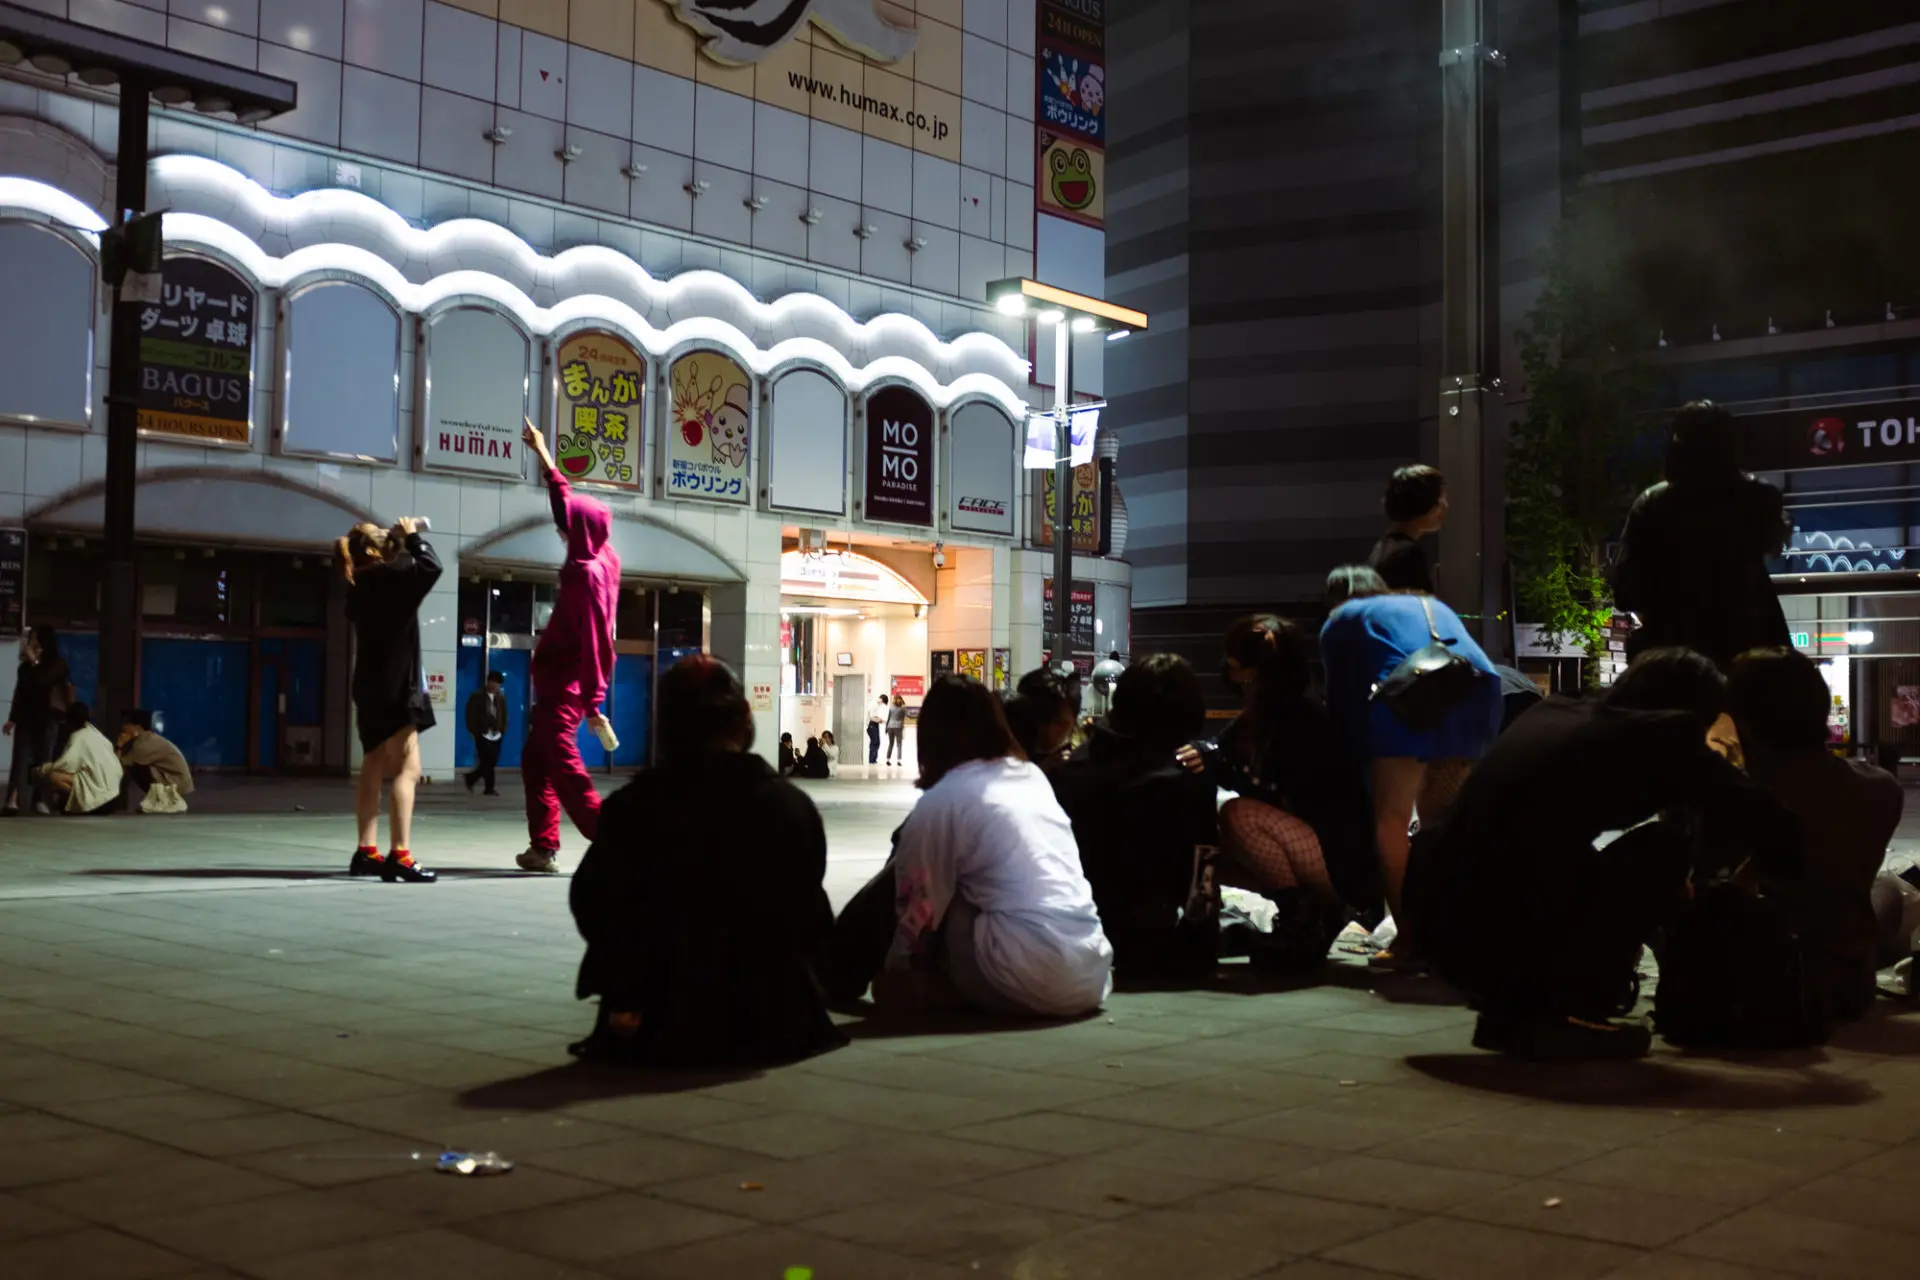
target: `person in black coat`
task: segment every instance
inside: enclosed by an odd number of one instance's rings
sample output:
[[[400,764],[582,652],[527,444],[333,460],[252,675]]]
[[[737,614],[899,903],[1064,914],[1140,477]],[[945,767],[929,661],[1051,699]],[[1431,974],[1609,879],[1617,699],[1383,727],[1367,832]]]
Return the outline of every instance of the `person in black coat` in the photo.
[[[699,654],[679,661],[658,683],[659,764],[642,771],[604,804],[596,838],[571,881],[569,905],[587,947],[575,985],[578,998],[600,997],[594,1033],[573,1047],[574,1053],[648,1064],[696,1067],[761,1065],[795,1061],[845,1044],[828,1015],[815,974],[816,961],[834,923],[825,889],[826,839],[820,816],[808,798],[751,751],[754,724],[743,688],[723,662]]]
[[[436,723],[425,687],[417,611],[443,570],[414,518],[404,517],[386,532],[369,523],[358,525],[336,545],[337,562],[348,587],[346,614],[353,627],[356,647],[351,689],[363,758],[356,800],[358,843],[349,865],[350,875],[378,875],[386,882],[430,883],[437,877],[414,860],[409,845],[415,789],[421,772],[418,735]],[[390,846],[384,857],[378,850],[378,821],[382,782],[391,779],[388,807]]]
[[[1391,589],[1437,594],[1433,567],[1420,541],[1442,529],[1449,507],[1445,474],[1430,466],[1415,465],[1398,468],[1391,476],[1383,497],[1383,509],[1390,526],[1373,548],[1367,561]]]
[[[1107,720],[1092,725],[1085,745],[1050,775],[1057,796],[1069,817],[1104,930],[1115,949],[1115,972],[1126,981],[1205,980],[1215,968],[1216,939],[1211,928],[1182,927],[1183,911],[1207,870],[1200,863],[1219,839],[1215,786],[1181,766],[1175,753],[1204,727],[1205,697],[1196,674],[1185,660],[1171,653],[1142,656],[1117,679]]]
[[[1617,606],[1638,616],[1642,625],[1628,639],[1629,658],[1647,649],[1678,646],[1704,654],[1726,672],[1737,655],[1754,648],[1789,647],[1790,636],[1778,595],[1769,577],[1767,561],[1779,553],[1791,531],[1780,491],[1740,470],[1737,420],[1726,409],[1707,401],[1695,401],[1676,414],[1665,464],[1665,480],[1642,492],[1629,513],[1611,578]]]

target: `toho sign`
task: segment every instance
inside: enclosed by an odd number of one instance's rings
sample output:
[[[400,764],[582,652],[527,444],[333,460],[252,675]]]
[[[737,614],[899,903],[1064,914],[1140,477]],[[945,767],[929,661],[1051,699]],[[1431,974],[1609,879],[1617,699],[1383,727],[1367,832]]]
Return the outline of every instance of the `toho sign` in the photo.
[[[1920,401],[1897,401],[1742,415],[1742,465],[1752,471],[1777,471],[1846,466],[1880,465],[1920,461]]]

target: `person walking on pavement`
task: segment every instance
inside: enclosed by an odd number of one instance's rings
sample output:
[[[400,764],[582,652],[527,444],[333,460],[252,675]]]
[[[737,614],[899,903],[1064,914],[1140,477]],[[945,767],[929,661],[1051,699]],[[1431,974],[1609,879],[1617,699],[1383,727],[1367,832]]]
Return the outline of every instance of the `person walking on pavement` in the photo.
[[[887,764],[904,764],[903,736],[907,718],[907,711],[904,698],[896,693],[886,714]]]
[[[870,713],[867,730],[869,757],[869,766],[878,764],[881,744],[882,727],[888,713],[889,699],[884,694],[879,697],[877,705]]]
[[[614,666],[615,621],[621,564],[611,544],[612,516],[605,504],[575,494],[556,467],[542,433],[527,419],[522,437],[539,461],[548,486],[554,520],[567,545],[553,613],[534,650],[531,669],[534,701],[522,763],[530,839],[529,848],[516,859],[522,870],[557,872],[562,808],[589,842],[596,838],[601,800],[578,749],[577,732],[584,719],[604,741],[612,732],[601,708]]]
[[[433,883],[436,874],[417,864],[410,851],[410,830],[415,790],[421,771],[418,734],[437,722],[425,689],[417,610],[442,574],[442,567],[414,517],[402,517],[386,532],[369,523],[358,525],[335,545],[338,565],[348,587],[346,615],[353,627],[356,647],[351,688],[363,758],[356,798],[358,842],[348,870],[351,875],[378,875],[386,882]],[[384,857],[378,849],[378,822],[382,783],[391,778],[388,806],[390,849]]]
[[[489,670],[483,688],[477,689],[470,695],[465,708],[465,725],[474,742],[476,767],[464,776],[466,788],[471,793],[477,781],[485,781],[484,795],[497,796],[496,769],[509,717],[503,690],[504,676],[499,670]]]

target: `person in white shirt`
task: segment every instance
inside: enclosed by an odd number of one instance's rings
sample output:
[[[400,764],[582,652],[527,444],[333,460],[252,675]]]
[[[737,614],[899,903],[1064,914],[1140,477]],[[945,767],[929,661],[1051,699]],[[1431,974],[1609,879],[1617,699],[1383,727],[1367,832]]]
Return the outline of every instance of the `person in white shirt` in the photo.
[[[823,731],[820,737],[821,748],[827,760],[829,777],[837,777],[839,770],[839,749],[831,731]]]
[[[63,812],[82,815],[108,812],[120,804],[123,768],[113,743],[91,725],[89,706],[76,702],[66,712],[66,721],[69,737],[64,751],[57,759],[36,769],[35,776],[58,795]]]
[[[1097,1010],[1111,989],[1112,948],[1104,934],[1069,821],[1041,770],[1025,758],[1009,730],[998,697],[972,678],[953,676],[937,680],[920,710],[919,786],[925,793],[900,831],[894,865],[897,926],[885,967],[874,983],[875,1000],[883,1009],[920,1008],[957,1003],[1001,1015],[1073,1018]]]

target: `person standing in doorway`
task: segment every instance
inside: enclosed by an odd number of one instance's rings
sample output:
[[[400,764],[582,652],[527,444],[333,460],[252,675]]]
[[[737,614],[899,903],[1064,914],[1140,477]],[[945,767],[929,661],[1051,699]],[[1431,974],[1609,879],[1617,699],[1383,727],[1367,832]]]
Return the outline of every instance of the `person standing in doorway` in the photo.
[[[557,872],[562,808],[589,842],[596,837],[601,800],[578,749],[577,732],[584,719],[605,741],[612,732],[601,708],[612,675],[620,562],[611,544],[612,514],[604,504],[575,494],[556,467],[542,433],[528,419],[522,438],[538,459],[547,482],[554,521],[567,546],[553,613],[534,650],[531,674],[535,700],[522,765],[530,839],[529,848],[516,859],[522,870]]]
[[[1382,501],[1389,528],[1372,549],[1367,561],[1391,590],[1418,591],[1431,595],[1437,593],[1433,569],[1420,540],[1441,530],[1449,509],[1446,476],[1431,466],[1415,465],[1398,468],[1391,476]]]
[[[351,689],[363,758],[356,799],[358,842],[348,868],[351,875],[378,875],[386,882],[433,883],[436,874],[417,864],[410,851],[410,828],[416,786],[421,772],[418,735],[436,722],[425,688],[417,611],[443,570],[414,518],[402,517],[386,532],[369,523],[358,525],[335,546],[339,567],[348,587],[346,614],[354,630],[356,648]],[[378,849],[378,820],[383,782],[391,778],[388,806],[390,846],[384,857]]]
[[[904,764],[903,736],[907,718],[907,712],[904,698],[896,693],[888,710],[885,724],[887,743],[887,764]]]
[[[869,765],[879,764],[882,731],[882,727],[888,713],[889,699],[883,694],[878,699],[876,706],[870,713],[867,731],[869,755]]]
[[[465,710],[466,727],[474,742],[476,767],[464,776],[466,788],[471,793],[477,781],[485,781],[484,795],[497,797],[496,768],[508,722],[508,710],[503,691],[504,677],[499,670],[489,670],[483,688],[475,690],[469,697]]]

